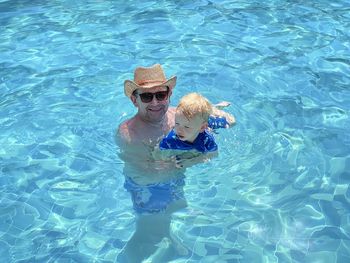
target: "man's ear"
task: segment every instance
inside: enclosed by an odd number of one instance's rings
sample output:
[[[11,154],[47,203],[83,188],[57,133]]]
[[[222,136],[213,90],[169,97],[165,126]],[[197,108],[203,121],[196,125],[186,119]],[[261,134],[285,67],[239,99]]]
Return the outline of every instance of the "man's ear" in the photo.
[[[168,94],[168,100],[170,104],[170,99],[172,94],[172,90],[170,88]]]
[[[134,106],[137,107],[137,99],[135,95],[131,95],[130,98]]]
[[[204,122],[201,127],[200,132],[202,132],[206,129],[208,128],[208,123],[206,122]]]

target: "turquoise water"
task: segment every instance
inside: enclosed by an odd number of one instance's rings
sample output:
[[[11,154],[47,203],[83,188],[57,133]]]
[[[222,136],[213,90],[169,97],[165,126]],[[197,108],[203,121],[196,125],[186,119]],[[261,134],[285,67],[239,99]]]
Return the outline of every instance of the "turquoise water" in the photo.
[[[135,110],[123,93],[123,81],[131,78],[135,66],[162,63],[168,76],[178,75],[178,82],[171,103],[175,106],[181,96],[191,91],[199,91],[213,102],[225,100],[233,103],[228,109],[238,120],[237,126],[229,130],[223,130],[216,136],[220,155],[212,161],[187,169],[184,190],[188,207],[172,215],[171,230],[187,249],[189,254],[175,256],[171,262],[238,262],[242,263],[269,262],[350,262],[350,137],[349,133],[350,85],[350,1],[344,1],[194,1],[97,1],[1,1],[0,5],[0,257],[2,262],[116,262],[118,255],[135,230],[135,216],[129,194],[124,188],[123,161],[119,159],[113,133],[120,122],[134,115]]]

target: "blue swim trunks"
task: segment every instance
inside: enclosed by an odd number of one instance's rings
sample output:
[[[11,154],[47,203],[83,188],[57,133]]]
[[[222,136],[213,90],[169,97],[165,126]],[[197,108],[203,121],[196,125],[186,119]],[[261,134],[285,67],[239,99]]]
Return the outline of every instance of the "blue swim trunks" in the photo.
[[[167,207],[173,202],[181,199],[185,199],[184,194],[183,187],[185,184],[184,178],[179,178],[172,180],[168,182],[164,182],[155,184],[145,185],[139,185],[130,178],[129,177],[125,177],[124,187],[131,195],[134,209],[137,213],[142,214],[148,213],[148,214],[161,212],[166,210]]]

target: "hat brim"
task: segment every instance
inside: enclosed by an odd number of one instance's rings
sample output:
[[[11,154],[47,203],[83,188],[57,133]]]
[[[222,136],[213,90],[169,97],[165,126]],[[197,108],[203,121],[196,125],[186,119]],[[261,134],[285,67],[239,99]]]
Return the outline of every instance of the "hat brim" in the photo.
[[[168,86],[170,89],[171,90],[175,87],[177,78],[178,77],[174,76],[165,81],[166,82],[151,83],[148,85],[143,85],[141,86],[130,80],[125,80],[124,85],[124,92],[127,97],[131,97],[132,93],[137,89],[145,89],[157,87],[162,86]]]

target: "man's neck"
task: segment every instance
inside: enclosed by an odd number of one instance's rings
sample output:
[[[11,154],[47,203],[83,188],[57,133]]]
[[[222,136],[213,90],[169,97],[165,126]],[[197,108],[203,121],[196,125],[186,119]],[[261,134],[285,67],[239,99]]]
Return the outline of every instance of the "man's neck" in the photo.
[[[143,125],[155,128],[163,128],[163,127],[166,122],[166,118],[167,120],[166,114],[161,120],[157,121],[153,121],[146,119],[143,118],[138,115],[137,116],[138,120],[142,123],[143,123]]]

